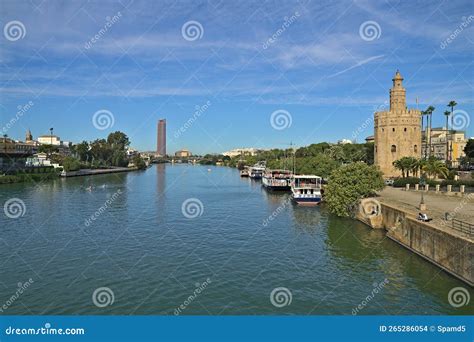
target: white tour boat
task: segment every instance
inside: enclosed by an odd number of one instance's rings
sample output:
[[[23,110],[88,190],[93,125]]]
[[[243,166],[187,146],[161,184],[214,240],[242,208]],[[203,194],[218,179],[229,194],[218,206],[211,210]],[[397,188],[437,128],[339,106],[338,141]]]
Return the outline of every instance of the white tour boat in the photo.
[[[297,204],[302,205],[319,205],[322,199],[321,188],[322,178],[318,176],[312,175],[295,175],[292,177],[291,184],[292,198]]]
[[[283,191],[287,191],[291,190],[291,184],[292,172],[288,170],[274,170],[266,169],[262,179],[262,183],[264,187],[270,190]]]

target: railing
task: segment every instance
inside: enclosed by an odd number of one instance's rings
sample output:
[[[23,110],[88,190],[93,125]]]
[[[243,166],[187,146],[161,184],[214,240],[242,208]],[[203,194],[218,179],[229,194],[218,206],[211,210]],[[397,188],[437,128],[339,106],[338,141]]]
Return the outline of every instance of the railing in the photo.
[[[455,219],[453,219],[452,222],[452,228],[461,232],[469,235],[472,236],[474,235],[474,224]]]

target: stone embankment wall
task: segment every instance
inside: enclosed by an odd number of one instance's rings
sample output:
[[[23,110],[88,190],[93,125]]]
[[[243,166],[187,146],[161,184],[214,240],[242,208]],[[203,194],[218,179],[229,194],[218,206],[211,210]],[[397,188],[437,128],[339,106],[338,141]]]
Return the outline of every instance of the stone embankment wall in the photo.
[[[358,219],[374,228],[384,228],[389,238],[414,252],[453,275],[474,287],[474,244],[473,240],[448,230],[441,229],[432,224],[419,221],[404,211],[394,206],[383,203],[378,204],[379,211],[367,217],[364,209],[372,199],[368,199],[362,202],[360,211],[357,215]]]

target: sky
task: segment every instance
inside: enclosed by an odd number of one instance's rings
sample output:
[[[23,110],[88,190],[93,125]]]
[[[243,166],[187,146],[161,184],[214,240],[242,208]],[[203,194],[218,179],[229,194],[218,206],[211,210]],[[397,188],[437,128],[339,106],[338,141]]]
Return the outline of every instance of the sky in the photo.
[[[435,108],[433,126],[444,126],[446,105],[451,100],[457,100],[458,127],[474,137],[474,29],[474,2],[466,0],[434,1],[233,1],[216,0],[200,1],[89,1],[1,0],[0,5],[0,43],[0,129],[11,138],[23,139],[28,128],[36,136],[49,133],[50,126],[62,140],[77,142],[106,137],[110,132],[121,130],[129,136],[133,147],[142,150],[156,150],[157,120],[167,119],[168,154],[185,147],[195,154],[217,153],[239,147],[284,148],[292,144],[302,146],[324,141],[335,142],[343,138],[360,142],[373,133],[373,111],[386,108],[393,76],[398,68],[404,78],[408,106],[423,109],[432,104]]]

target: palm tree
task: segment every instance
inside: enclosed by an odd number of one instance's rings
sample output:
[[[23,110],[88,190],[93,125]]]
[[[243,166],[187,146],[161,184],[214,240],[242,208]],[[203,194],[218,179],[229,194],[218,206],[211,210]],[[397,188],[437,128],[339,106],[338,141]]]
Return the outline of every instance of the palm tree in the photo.
[[[393,167],[394,165],[395,169],[400,170],[402,174],[402,177],[405,178],[405,167],[401,160],[402,159],[398,159],[393,162]]]
[[[454,117],[453,112],[454,112],[454,108],[457,104],[456,101],[453,100],[449,102],[447,106],[451,108],[451,129],[454,125],[453,124]],[[451,140],[451,145],[449,150],[452,151],[452,142]],[[449,160],[453,159],[452,158],[451,154],[449,157]],[[451,132],[451,136],[453,134],[452,130]]]
[[[423,166],[423,171],[424,171],[428,174],[426,175],[433,177],[438,176],[442,176],[446,178],[449,172],[449,171],[445,164],[440,160],[433,157],[430,157],[426,163],[427,164]]]
[[[446,165],[448,165],[449,159],[449,117],[451,114],[451,112],[447,111],[445,111],[444,114],[446,118]]]
[[[436,107],[430,106],[426,109],[425,113],[428,115],[429,127],[429,134],[428,138],[429,144],[429,155],[431,158],[431,147],[432,149],[431,141],[432,121],[432,113],[434,112],[435,108]]]
[[[427,115],[425,111],[421,111],[421,123],[422,125],[421,130],[422,134],[424,131],[424,138],[422,135],[422,140],[425,139],[425,143],[424,156],[422,157],[426,157],[426,146],[427,148],[426,139],[426,133],[427,133],[424,127],[424,119],[425,115]],[[423,145],[423,141],[422,141],[422,145]],[[422,153],[423,155],[423,150]]]

